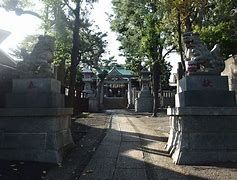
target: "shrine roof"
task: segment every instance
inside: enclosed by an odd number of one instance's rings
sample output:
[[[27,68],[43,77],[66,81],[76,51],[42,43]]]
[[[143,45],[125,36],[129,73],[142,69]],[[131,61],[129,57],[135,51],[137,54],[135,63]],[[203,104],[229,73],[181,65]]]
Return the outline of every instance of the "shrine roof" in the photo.
[[[118,76],[127,77],[131,77],[133,76],[133,72],[130,70],[128,70],[123,67],[119,65],[114,65],[116,66],[113,66],[111,70],[108,71],[108,75],[106,76]]]

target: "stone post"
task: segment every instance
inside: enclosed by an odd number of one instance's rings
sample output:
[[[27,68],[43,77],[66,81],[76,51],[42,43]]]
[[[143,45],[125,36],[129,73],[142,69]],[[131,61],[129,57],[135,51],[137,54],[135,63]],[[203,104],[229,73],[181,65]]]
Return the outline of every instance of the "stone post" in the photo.
[[[104,92],[104,81],[101,81],[101,85],[100,98],[100,108],[103,108]]]
[[[128,90],[127,94],[128,102],[127,108],[129,109],[133,108],[134,104],[133,106],[132,99],[132,89],[131,80],[129,77],[128,82]]]

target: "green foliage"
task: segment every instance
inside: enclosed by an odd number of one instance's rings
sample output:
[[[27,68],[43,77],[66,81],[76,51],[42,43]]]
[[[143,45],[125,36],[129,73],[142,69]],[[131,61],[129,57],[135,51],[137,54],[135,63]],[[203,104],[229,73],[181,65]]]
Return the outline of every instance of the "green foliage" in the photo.
[[[22,59],[22,49],[24,52],[24,50],[29,53],[30,52],[32,52],[34,46],[37,42],[38,38],[38,35],[29,35],[27,36],[26,36],[24,40],[18,45],[16,49],[12,50],[14,52],[10,55],[12,55],[19,59]]]
[[[177,23],[177,16],[180,12],[181,22],[181,29],[183,33],[188,30],[192,30],[199,33],[201,38],[207,45],[210,50],[216,43],[220,44],[222,52],[224,58],[226,58],[231,54],[236,54],[237,50],[237,33],[236,29],[237,25],[237,21],[233,19],[230,15],[231,10],[237,7],[237,0],[206,0],[202,1],[194,0],[185,1],[181,0],[164,0],[164,7],[166,10],[165,20],[166,22],[166,26],[168,26],[172,29],[175,34],[173,43],[177,44],[178,40],[177,29],[176,31]]]
[[[99,79],[102,81],[104,80],[108,73],[108,71],[104,70],[98,74]]]
[[[41,28],[44,30],[45,34],[47,34],[55,37],[56,48],[55,52],[54,63],[59,64],[62,60],[66,62],[66,66],[69,67],[71,60],[72,38],[73,34],[72,30],[74,21],[74,14],[72,7],[76,1],[58,0],[39,0],[42,4],[42,8],[38,15],[42,20],[42,24]],[[90,66],[96,66],[101,59],[101,56],[104,52],[105,47],[107,42],[102,39],[107,35],[101,32],[91,30],[91,24],[87,17],[88,11],[87,7],[96,0],[89,0],[84,3],[81,7],[80,32],[80,45],[79,52],[82,63],[86,64]],[[33,1],[29,0],[3,0],[0,7],[4,7],[7,10],[17,12],[20,8],[22,12],[29,13],[24,10],[27,8],[33,9]],[[14,52],[19,59],[21,57],[20,50],[23,48],[30,52],[32,51],[32,47],[37,41],[37,36],[28,36],[18,47]]]
[[[233,19],[232,20],[231,13],[230,13],[232,9],[237,7],[237,1],[233,0],[210,0],[209,3],[208,9],[205,13],[205,18],[202,24],[196,24],[194,28],[195,31],[200,33],[202,40],[206,43],[210,50],[215,44],[220,44],[223,57],[228,59],[229,55],[235,55],[237,52],[237,33],[236,29],[237,25],[237,21]]]
[[[97,67],[100,60],[101,60],[101,55],[106,51],[104,50],[107,44],[107,42],[102,39],[107,36],[107,34],[99,32],[94,32],[91,30],[87,29],[83,29],[83,32],[81,32],[80,40],[81,44],[80,52],[82,61],[82,63],[88,64],[86,65],[93,67]]]
[[[169,80],[171,73],[172,67],[170,63],[168,62],[164,62],[161,67],[161,73],[162,71],[161,75],[162,73],[161,78],[161,85],[162,89],[166,89],[169,88]]]
[[[231,27],[231,24],[230,24],[226,22],[222,22],[217,25],[210,25],[206,27],[201,27],[203,28],[196,27],[195,31],[199,32],[201,36],[201,39],[205,42],[209,49],[213,48],[215,44],[219,44],[220,45],[222,54],[225,59],[226,59],[230,56],[228,55],[233,55],[237,53],[237,35],[235,31],[234,32],[234,27]]]
[[[111,66],[114,62],[115,64],[117,60],[116,60],[114,56],[111,57],[107,58],[109,59],[102,59],[99,63],[98,67],[103,67],[108,68],[106,67],[111,67]]]
[[[131,70],[132,70],[138,74],[142,68],[142,64],[149,65],[151,69],[154,62],[159,61],[162,66],[167,66],[163,59],[164,53],[165,48],[171,45],[170,37],[171,39],[172,33],[168,27],[164,25],[163,21],[165,12],[162,3],[157,1],[147,0],[114,0],[112,1],[115,14],[112,18],[111,25],[114,31],[118,32],[118,39],[121,43],[120,51],[122,49],[123,54],[126,58],[126,67]],[[164,76],[170,74],[161,71],[157,73]],[[171,69],[167,67],[166,70],[168,71]],[[166,78],[169,79],[169,77]]]
[[[32,5],[32,2],[29,0],[2,0],[2,3],[1,1],[0,6],[5,8],[6,10],[10,11],[23,8],[28,7]]]

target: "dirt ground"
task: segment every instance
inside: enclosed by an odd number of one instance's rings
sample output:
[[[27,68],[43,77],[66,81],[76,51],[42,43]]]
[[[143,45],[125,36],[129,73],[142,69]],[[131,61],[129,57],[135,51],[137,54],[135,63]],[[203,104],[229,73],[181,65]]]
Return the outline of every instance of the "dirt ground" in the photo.
[[[88,163],[94,153],[94,152],[105,135],[108,124],[110,120],[110,116],[103,113],[97,113],[95,114],[84,115],[84,118],[73,118],[71,130],[73,139],[75,143],[75,147],[69,152],[67,154],[62,164],[54,164],[34,162],[14,161],[10,161],[0,160],[0,180],[35,180],[44,179],[61,180],[77,179],[80,175],[85,167]]]

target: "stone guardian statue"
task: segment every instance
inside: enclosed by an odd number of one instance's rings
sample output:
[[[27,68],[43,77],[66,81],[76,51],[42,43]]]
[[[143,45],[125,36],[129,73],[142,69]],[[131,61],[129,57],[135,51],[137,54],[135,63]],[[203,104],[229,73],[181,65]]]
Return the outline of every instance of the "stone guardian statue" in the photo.
[[[52,37],[51,36],[45,35],[44,36],[40,35],[38,38],[38,42],[35,45],[32,52],[28,54],[25,49],[22,49],[21,54],[23,57],[23,61],[22,61],[17,64],[17,70],[18,70],[24,75],[21,75],[22,77],[39,78],[53,77],[53,73],[51,67],[51,63],[53,62],[54,48],[54,41]]]
[[[219,75],[223,71],[225,66],[224,61],[220,54],[220,48],[218,44],[217,43],[211,51],[208,50],[208,49],[200,39],[199,34],[191,32],[187,32],[183,34],[183,40],[186,46],[186,59],[188,62],[188,73],[191,74],[206,74]]]

